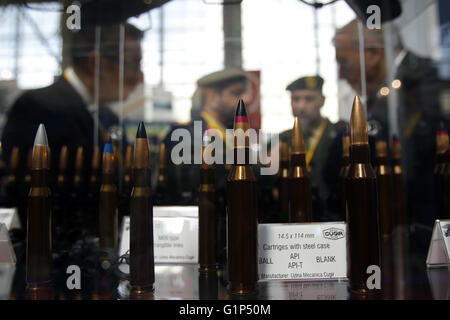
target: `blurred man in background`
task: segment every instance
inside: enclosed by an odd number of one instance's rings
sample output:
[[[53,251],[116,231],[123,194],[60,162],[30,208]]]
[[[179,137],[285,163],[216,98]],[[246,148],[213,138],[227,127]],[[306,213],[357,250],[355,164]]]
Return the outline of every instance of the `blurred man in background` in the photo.
[[[84,146],[85,163],[90,163],[94,146],[95,84],[96,80],[95,33],[95,27],[85,26],[78,32],[72,34],[70,55],[71,64],[53,84],[47,87],[28,91],[19,97],[9,112],[2,139],[5,160],[8,161],[12,149],[15,145],[20,148],[20,160],[19,172],[21,178],[25,168],[28,150],[32,147],[35,133],[40,122],[45,125],[52,154],[52,169],[57,171],[60,148],[66,144],[69,149],[70,159],[74,158],[74,152],[78,146]],[[98,82],[99,86],[98,96],[99,110],[99,144],[101,148],[110,127],[118,124],[118,117],[107,107],[108,103],[118,100],[119,84],[119,25],[101,27],[101,33]],[[140,42],[143,37],[143,33],[131,24],[125,24],[125,38],[123,95],[125,99],[135,86],[143,81],[143,75],[140,66],[142,56]]]
[[[322,77],[318,76],[306,76],[298,79],[289,84],[286,89],[290,92],[291,98],[291,105],[293,116],[299,117],[306,148],[306,163],[310,171],[313,197],[313,217],[314,221],[341,221],[346,219],[340,215],[339,208],[339,190],[338,177],[342,161],[342,136],[345,130],[345,123],[341,122],[334,124],[320,114],[320,110],[326,101],[322,91],[324,81]],[[292,134],[292,128],[280,134],[280,141],[286,141],[290,146]]]
[[[45,125],[51,150],[51,164],[53,172],[57,172],[59,165],[59,156],[62,145],[66,145],[69,150],[68,176],[70,181],[73,170],[76,147],[80,146],[84,147],[85,178],[89,173],[94,145],[95,91],[96,76],[95,31],[94,27],[85,26],[78,32],[72,34],[70,54],[71,64],[53,84],[47,87],[27,91],[21,95],[10,109],[2,138],[4,160],[9,161],[13,147],[19,147],[20,153],[20,159],[18,171],[18,181],[22,181],[26,170],[26,160],[28,152],[32,147],[37,128],[41,122]],[[99,111],[99,120],[98,143],[102,151],[104,140],[110,127],[118,124],[118,117],[108,108],[107,103],[118,100],[119,84],[119,25],[101,27],[101,34],[98,81],[99,85],[98,97]],[[135,27],[129,24],[125,24],[125,34],[123,94],[124,100],[137,84],[142,82],[143,78],[140,66],[142,56],[140,42],[144,34]],[[26,226],[25,219],[22,213],[22,223]]]
[[[369,125],[369,137],[371,145],[372,159],[375,155],[375,137],[378,136],[389,141],[388,133],[397,134],[402,144],[402,157],[405,174],[410,223],[425,231],[420,241],[424,250],[429,240],[429,233],[435,219],[433,180],[433,169],[435,162],[436,145],[435,138],[439,123],[444,120],[441,114],[439,103],[440,90],[446,85],[438,79],[437,71],[430,59],[420,57],[403,47],[398,31],[393,25],[393,48],[395,57],[394,65],[389,67],[394,68],[395,79],[392,84],[386,82],[386,61],[382,29],[369,29],[363,26],[365,51],[364,51],[367,94],[367,117]],[[334,39],[336,50],[336,57],[339,67],[339,77],[346,80],[358,94],[362,95],[359,53],[358,20],[354,20],[337,31]],[[398,132],[392,132],[392,128],[388,128],[388,112],[387,98],[392,90],[396,90],[398,98],[396,105],[398,120]]]

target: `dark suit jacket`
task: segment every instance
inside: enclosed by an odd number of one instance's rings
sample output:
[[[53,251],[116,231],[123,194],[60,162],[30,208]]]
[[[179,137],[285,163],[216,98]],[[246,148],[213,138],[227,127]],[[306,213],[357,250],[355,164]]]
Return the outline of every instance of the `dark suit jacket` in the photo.
[[[72,172],[75,151],[78,146],[84,146],[85,165],[86,171],[92,161],[94,121],[85,103],[77,92],[62,76],[48,87],[30,90],[21,95],[9,111],[8,118],[2,137],[3,153],[5,161],[9,162],[11,151],[14,146],[18,146],[20,150],[20,160],[19,173],[21,178],[25,171],[27,153],[33,145],[36,132],[40,123],[45,124],[49,145],[51,149],[51,166],[53,174],[57,173],[59,165],[59,155],[62,145],[68,145],[70,157],[68,172]],[[105,108],[99,114],[106,114],[110,120],[112,112]],[[101,148],[103,144],[102,134],[99,134]]]

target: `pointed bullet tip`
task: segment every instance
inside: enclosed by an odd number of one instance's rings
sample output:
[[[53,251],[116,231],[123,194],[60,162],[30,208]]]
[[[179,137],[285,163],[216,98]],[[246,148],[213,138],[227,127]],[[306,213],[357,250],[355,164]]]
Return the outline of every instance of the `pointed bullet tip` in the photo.
[[[393,135],[392,142],[394,144],[398,144],[399,142],[397,135]]]
[[[295,116],[294,120],[294,124],[292,133],[291,144],[292,153],[298,153],[302,154],[305,153],[305,149],[303,136],[302,131],[300,124],[299,118]]]
[[[350,123],[350,139],[352,145],[368,145],[368,134],[366,118],[364,108],[359,97],[360,96],[355,96],[352,108]]]
[[[104,147],[103,153],[106,154],[113,154],[114,156],[114,148],[111,142],[111,140],[109,136],[108,139],[107,139],[105,144]]]
[[[245,104],[242,99],[240,99],[237,106],[235,115],[236,117],[240,116],[244,116],[247,117],[247,113],[246,109]]]
[[[141,121],[139,124],[136,136],[136,138],[147,138],[147,136],[144,123]]]
[[[41,123],[38,128],[35,138],[34,145],[37,146],[48,146],[48,142],[45,126]]]

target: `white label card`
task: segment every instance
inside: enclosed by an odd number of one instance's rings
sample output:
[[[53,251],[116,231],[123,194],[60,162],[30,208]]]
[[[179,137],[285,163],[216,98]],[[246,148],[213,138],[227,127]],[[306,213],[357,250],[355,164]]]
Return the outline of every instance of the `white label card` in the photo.
[[[18,215],[17,208],[0,208],[0,223],[1,223],[5,224],[8,230],[16,229],[20,229],[21,227],[20,221]]]
[[[259,280],[289,280],[296,279],[300,280],[323,279],[343,279],[347,277],[346,240],[346,224],[343,222],[331,223],[304,223],[282,224],[259,224],[258,237],[259,241],[258,248]]]
[[[155,206],[153,209],[154,249],[155,263],[198,263],[198,206],[193,206],[182,207],[172,206],[162,207]],[[119,253],[121,255],[125,254],[130,248],[130,216],[125,216],[123,220]]]
[[[450,225],[450,220],[436,220],[434,226],[431,240],[426,261],[427,267],[434,267],[449,266],[450,264]]]

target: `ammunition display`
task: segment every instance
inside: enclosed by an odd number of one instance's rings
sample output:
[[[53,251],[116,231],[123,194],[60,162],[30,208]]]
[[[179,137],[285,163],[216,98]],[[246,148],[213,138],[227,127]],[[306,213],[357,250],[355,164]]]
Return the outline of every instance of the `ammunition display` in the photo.
[[[234,119],[234,162],[229,173],[227,181],[227,210],[228,226],[227,230],[228,248],[228,261],[229,289],[232,294],[250,294],[256,292],[257,272],[257,221],[258,217],[257,206],[256,179],[252,167],[249,162],[249,137],[245,135],[249,127],[246,109],[243,101],[239,100]],[[244,152],[244,163],[238,163],[238,154]]]

